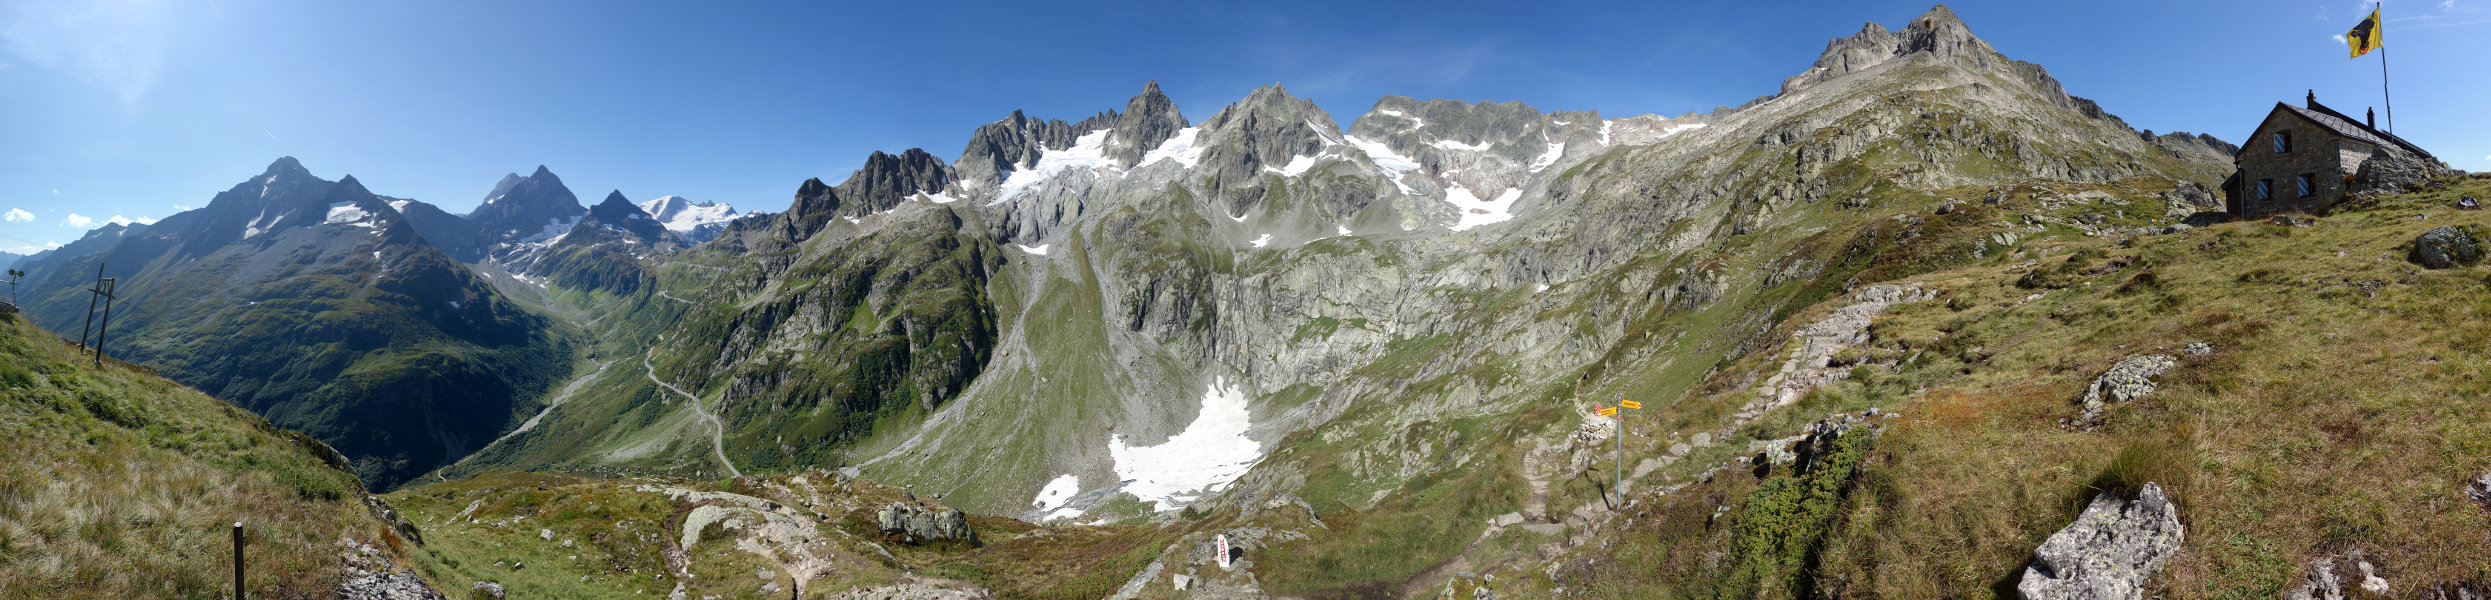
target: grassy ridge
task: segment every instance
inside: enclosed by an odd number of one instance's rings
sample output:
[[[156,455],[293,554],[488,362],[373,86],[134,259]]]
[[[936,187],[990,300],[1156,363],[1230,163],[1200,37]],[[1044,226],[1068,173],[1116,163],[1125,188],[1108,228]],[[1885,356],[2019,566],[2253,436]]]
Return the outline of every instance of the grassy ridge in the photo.
[[[362,505],[364,489],[354,476],[319,457],[328,451],[308,436],[276,428],[258,416],[116,360],[98,368],[56,336],[15,317],[0,317],[0,562],[0,598],[215,597],[230,593],[230,524],[241,520],[250,541],[249,585],[252,597],[307,597],[331,594],[341,580],[340,539],[349,538],[394,552],[406,546]]]

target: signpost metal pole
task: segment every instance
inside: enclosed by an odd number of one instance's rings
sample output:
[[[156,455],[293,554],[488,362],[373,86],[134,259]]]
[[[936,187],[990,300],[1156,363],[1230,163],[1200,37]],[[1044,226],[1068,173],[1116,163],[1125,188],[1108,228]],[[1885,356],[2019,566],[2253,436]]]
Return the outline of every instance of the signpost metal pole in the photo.
[[[1621,510],[1624,506],[1624,491],[1622,482],[1623,468],[1623,441],[1626,434],[1624,417],[1625,401],[1622,392],[1619,396],[1620,403],[1616,418],[1618,441],[1616,459],[1616,486],[1618,498],[1617,504]]]
[[[232,529],[234,577],[234,600],[244,600],[244,561],[243,546],[244,542],[241,522],[235,522]]]

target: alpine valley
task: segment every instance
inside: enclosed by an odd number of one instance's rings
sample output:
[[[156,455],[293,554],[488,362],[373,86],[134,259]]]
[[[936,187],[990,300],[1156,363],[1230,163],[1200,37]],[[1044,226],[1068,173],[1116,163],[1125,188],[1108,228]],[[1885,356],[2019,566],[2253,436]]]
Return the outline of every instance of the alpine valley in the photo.
[[[97,272],[118,279],[105,363],[82,363],[31,327],[11,325],[4,350],[44,360],[0,366],[0,439],[56,439],[99,465],[123,454],[247,474],[229,494],[343,524],[348,560],[286,562],[326,574],[259,581],[268,596],[375,597],[368,573],[400,573],[451,597],[1149,598],[2484,597],[2490,582],[2491,530],[2491,305],[2484,267],[2415,265],[2417,233],[2452,225],[2478,261],[2490,216],[2445,208],[2459,196],[2491,193],[2491,179],[2443,170],[2312,217],[2230,221],[2220,192],[2239,148],[2212,136],[2139,131],[2029,63],[2003,56],[1942,5],[1893,30],[1872,22],[1754,101],[1701,113],[1625,115],[1390,95],[1344,120],[1276,83],[1191,117],[1150,82],[1126,104],[1073,122],[1014,113],[972,131],[953,161],[922,150],[873,154],[843,181],[804,180],[780,214],[613,191],[588,206],[548,167],[504,177],[469,215],[319,177],[292,157],[153,225],[114,225],[30,259],[22,319],[63,336],[82,327]],[[0,595],[219,595],[217,551],[124,559],[30,507],[69,502],[18,440],[0,496]],[[141,523],[191,514],[152,499],[83,510],[80,522]],[[112,559],[200,577],[87,578],[80,562]],[[200,417],[129,411],[123,393],[183,398]],[[181,385],[259,415],[220,414]],[[97,482],[141,475],[89,465]],[[1619,420],[1594,411],[1636,400]]]

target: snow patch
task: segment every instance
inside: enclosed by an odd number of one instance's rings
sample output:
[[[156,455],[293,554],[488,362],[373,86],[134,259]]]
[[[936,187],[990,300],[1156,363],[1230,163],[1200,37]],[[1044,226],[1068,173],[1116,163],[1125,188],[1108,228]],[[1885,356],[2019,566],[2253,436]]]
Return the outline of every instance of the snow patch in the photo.
[[[1510,211],[1512,204],[1520,198],[1522,191],[1518,188],[1507,189],[1492,200],[1483,200],[1459,184],[1455,184],[1446,190],[1446,201],[1461,210],[1460,219],[1450,228],[1454,231],[1461,231],[1480,226],[1509,220],[1514,216]]]
[[[1544,283],[1541,283],[1536,286],[1535,292],[1544,292],[1551,288],[1550,286]]]
[[[1451,150],[1460,150],[1474,152],[1481,152],[1487,150],[1492,144],[1484,141],[1475,145],[1468,145],[1458,142],[1450,140],[1439,140],[1430,144],[1440,149]]]
[[[1066,473],[1046,484],[1032,501],[1040,511],[1053,511],[1065,505],[1071,498],[1079,493],[1079,483],[1077,475]],[[1077,516],[1080,510],[1066,508],[1074,513],[1066,516]],[[1056,514],[1048,514],[1047,518],[1057,518]]]
[[[1162,143],[1160,147],[1146,153],[1140,164],[1145,165],[1153,164],[1161,160],[1171,160],[1188,169],[1197,166],[1204,148],[1194,146],[1199,127],[1188,127],[1178,131],[1175,135]]]
[[[678,232],[689,232],[705,225],[726,223],[739,217],[731,206],[723,203],[710,203],[706,206],[695,204],[679,196],[668,195],[637,205],[662,224],[665,229]]]
[[[371,214],[350,202],[341,202],[331,204],[325,218],[324,224],[332,224],[353,223],[369,218]],[[369,224],[361,224],[369,228]]]
[[[1163,512],[1176,509],[1219,489],[1241,476],[1262,457],[1260,445],[1245,435],[1252,423],[1243,387],[1231,388],[1219,377],[1206,391],[1199,414],[1183,431],[1157,446],[1143,447],[1128,446],[1119,435],[1111,436],[1109,450],[1118,479],[1132,481],[1124,489]]]
[[[1700,123],[1686,123],[1668,126],[1657,139],[1665,139],[1681,132],[1704,128],[1708,124]]]
[[[455,300],[451,300],[447,302],[452,308],[457,309],[463,308],[462,302]]]
[[[1333,134],[1325,128],[1320,126],[1315,122],[1310,119],[1304,121],[1307,126],[1318,135],[1320,141],[1327,147],[1340,144],[1338,140],[1334,139]]]
[[[1077,138],[1073,146],[1064,150],[1045,152],[1036,164],[1027,169],[1016,169],[1009,172],[994,203],[1000,203],[1012,200],[1056,174],[1075,169],[1089,169],[1114,168],[1114,162],[1104,154],[1104,141],[1110,130],[1101,129]]]
[[[1562,142],[1552,142],[1542,155],[1534,159],[1527,169],[1531,172],[1536,173],[1552,165],[1563,157],[1566,144]]]
[[[1042,244],[1034,247],[1025,245],[1013,244],[1023,251],[1033,255],[1038,255],[1042,256],[1047,255],[1051,244]]]
[[[1266,232],[1250,242],[1251,246],[1254,247],[1259,248],[1267,246],[1273,236]]]
[[[861,219],[853,216],[844,216],[843,218],[852,224],[861,224]]]
[[[1599,135],[1599,143],[1604,146],[1610,145],[1610,136],[1613,126],[1613,119],[1603,119],[1601,129]]]
[[[924,194],[925,198],[929,201],[936,204],[946,204],[958,201],[959,199],[948,194],[948,192],[941,192],[930,194]]]
[[[1384,142],[1365,140],[1352,136],[1346,136],[1347,141],[1367,154],[1375,165],[1398,176],[1401,173],[1417,170],[1420,166],[1414,159],[1394,153]]]
[[[413,202],[410,200],[395,200],[387,203],[392,209],[403,213],[406,206]]]
[[[1344,225],[1339,225],[1337,228],[1337,235],[1344,236],[1353,235],[1351,229]]]
[[[1291,177],[1301,176],[1313,167],[1317,161],[1317,156],[1294,156],[1285,167],[1277,168],[1266,165],[1263,170]]]
[[[1250,214],[1240,214],[1233,216],[1228,216],[1232,221],[1239,222],[1243,222],[1247,220]]]

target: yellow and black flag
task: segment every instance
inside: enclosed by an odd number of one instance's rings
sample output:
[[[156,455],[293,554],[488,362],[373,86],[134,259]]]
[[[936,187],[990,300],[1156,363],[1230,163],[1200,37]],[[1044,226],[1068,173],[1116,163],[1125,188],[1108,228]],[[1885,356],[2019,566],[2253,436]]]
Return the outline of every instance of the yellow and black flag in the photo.
[[[2383,46],[2381,23],[2378,9],[2374,8],[2373,12],[2344,35],[2344,39],[2350,47],[2351,57],[2360,57]]]

